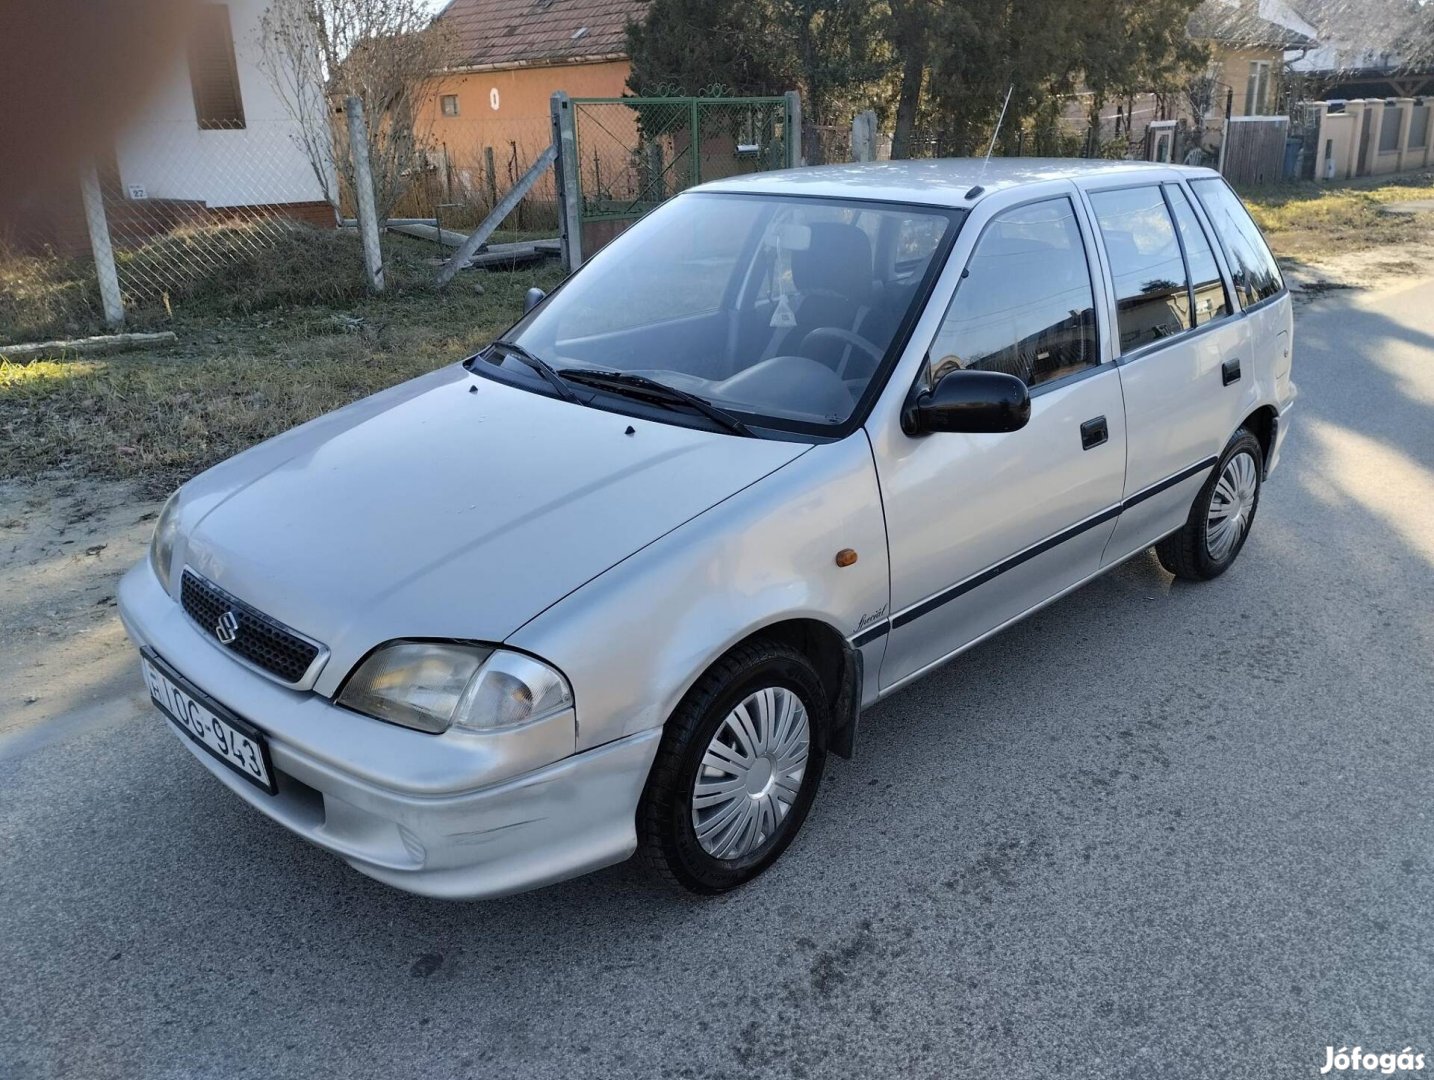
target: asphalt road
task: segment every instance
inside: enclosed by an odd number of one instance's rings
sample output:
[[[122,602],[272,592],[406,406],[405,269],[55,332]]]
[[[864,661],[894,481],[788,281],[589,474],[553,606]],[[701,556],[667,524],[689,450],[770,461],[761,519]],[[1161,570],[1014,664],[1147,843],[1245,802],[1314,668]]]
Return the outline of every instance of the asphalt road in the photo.
[[[422,901],[371,882],[255,814],[215,783],[131,691],[109,715],[0,744],[0,1077],[776,1077],[1245,1078],[1318,1076],[1327,1046],[1434,1053],[1434,486],[1434,280],[1372,294],[1332,293],[1300,311],[1295,375],[1302,391],[1294,428],[1241,560],[1216,584],[1175,586],[1151,558],[1138,558],[866,714],[856,762],[833,761],[804,834],[770,874],[734,896],[700,901],[662,891],[629,865],[527,895],[474,905]]]

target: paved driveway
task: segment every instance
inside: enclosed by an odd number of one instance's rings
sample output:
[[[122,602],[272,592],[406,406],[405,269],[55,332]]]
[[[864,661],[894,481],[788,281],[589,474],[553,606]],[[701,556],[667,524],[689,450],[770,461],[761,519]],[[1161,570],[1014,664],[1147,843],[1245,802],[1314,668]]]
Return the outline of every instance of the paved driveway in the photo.
[[[469,906],[416,900],[370,882],[252,813],[201,769],[133,690],[104,715],[8,737],[0,754],[0,1077],[878,1076],[1095,1078],[1316,1077],[1327,1046],[1434,1052],[1434,409],[1434,281],[1373,294],[1333,293],[1299,312],[1297,424],[1238,566],[1214,585],[1178,586],[1143,556],[869,712],[855,763],[833,761],[802,838],[767,877],[739,894],[703,902],[659,891],[629,865],[525,896]]]

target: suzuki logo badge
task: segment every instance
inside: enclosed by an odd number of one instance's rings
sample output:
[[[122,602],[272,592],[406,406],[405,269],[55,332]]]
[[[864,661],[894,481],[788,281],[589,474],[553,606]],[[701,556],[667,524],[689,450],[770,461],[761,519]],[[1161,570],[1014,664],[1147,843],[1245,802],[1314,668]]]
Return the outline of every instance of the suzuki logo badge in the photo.
[[[228,645],[233,643],[236,639],[239,628],[239,622],[237,616],[233,610],[227,610],[220,618],[214,629],[215,635],[221,643]]]

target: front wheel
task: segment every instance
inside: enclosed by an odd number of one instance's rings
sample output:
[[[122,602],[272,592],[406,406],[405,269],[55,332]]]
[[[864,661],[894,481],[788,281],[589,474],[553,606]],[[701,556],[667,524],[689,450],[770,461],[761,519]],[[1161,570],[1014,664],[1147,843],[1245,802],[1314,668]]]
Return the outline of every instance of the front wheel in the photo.
[[[1241,429],[1230,441],[1210,477],[1194,501],[1186,525],[1155,546],[1157,557],[1166,570],[1187,580],[1208,580],[1219,576],[1232,564],[1242,548],[1253,522],[1261,493],[1263,449],[1258,439],[1246,429]]]
[[[795,837],[815,796],[825,761],[829,704],[820,679],[807,657],[780,642],[757,640],[734,648],[697,681],[667,723],[638,811],[639,848],[646,863],[667,879],[697,893],[720,893],[746,883],[771,865]]]

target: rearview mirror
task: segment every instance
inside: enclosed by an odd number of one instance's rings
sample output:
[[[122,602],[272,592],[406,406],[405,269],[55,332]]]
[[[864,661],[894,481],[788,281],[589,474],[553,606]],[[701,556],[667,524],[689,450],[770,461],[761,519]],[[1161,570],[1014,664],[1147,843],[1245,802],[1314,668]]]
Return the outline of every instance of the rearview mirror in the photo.
[[[546,293],[540,288],[535,286],[528,289],[525,297],[523,311],[525,315],[532,310],[545,299]]]
[[[932,389],[912,394],[903,410],[901,419],[903,431],[913,436],[937,432],[981,433],[1012,432],[1025,426],[1030,416],[1029,390],[1021,379],[1005,373],[979,370],[952,370],[941,377]]]

